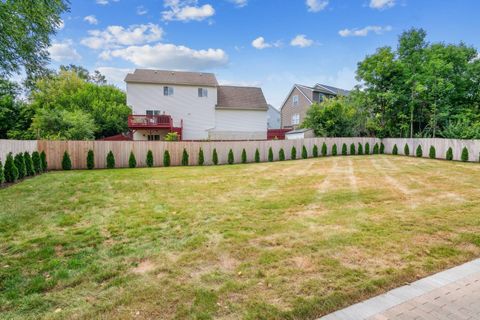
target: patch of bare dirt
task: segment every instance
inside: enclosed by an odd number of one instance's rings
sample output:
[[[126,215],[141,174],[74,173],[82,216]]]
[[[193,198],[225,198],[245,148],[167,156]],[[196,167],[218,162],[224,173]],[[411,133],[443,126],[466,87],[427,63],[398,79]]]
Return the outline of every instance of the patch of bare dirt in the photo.
[[[144,274],[152,271],[155,269],[155,265],[150,260],[146,260],[144,261],[143,261],[136,267],[132,269],[132,272],[136,274]]]

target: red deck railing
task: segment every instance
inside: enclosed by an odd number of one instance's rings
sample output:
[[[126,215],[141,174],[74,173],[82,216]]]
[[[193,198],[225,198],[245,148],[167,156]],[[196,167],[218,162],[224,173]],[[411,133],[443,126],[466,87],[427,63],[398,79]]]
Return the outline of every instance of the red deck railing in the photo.
[[[132,129],[160,129],[164,128],[165,129],[169,129],[173,128],[173,118],[169,115],[130,115],[128,118],[128,127]]]

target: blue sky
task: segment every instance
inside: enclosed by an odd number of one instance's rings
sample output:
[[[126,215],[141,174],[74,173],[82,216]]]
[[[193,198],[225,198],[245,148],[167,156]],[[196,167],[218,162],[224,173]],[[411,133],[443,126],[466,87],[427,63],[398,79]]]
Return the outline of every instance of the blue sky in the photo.
[[[126,73],[136,68],[151,68],[215,72],[221,84],[253,85],[262,87],[268,102],[278,108],[294,83],[313,85],[319,82],[351,90],[356,83],[354,78],[357,63],[381,46],[395,46],[399,33],[411,27],[424,28],[428,33],[428,41],[435,42],[457,43],[462,41],[479,49],[480,0],[230,0],[71,0],[71,11],[62,16],[64,23],[54,38],[51,49],[52,67],[72,63],[81,65],[92,71],[97,69],[106,75],[109,81],[123,89],[123,79]]]

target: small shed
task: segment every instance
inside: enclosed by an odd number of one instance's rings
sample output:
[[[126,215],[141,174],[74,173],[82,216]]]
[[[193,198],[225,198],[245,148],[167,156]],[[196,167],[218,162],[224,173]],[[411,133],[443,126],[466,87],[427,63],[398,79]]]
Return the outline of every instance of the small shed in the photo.
[[[288,140],[303,139],[310,138],[314,138],[315,136],[313,129],[310,129],[307,128],[303,129],[299,129],[287,132],[284,137]]]

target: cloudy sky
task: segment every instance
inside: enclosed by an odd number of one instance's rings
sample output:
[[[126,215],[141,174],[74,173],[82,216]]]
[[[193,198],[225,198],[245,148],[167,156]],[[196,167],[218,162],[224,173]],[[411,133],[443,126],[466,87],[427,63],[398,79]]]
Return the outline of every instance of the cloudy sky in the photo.
[[[234,0],[71,0],[71,11],[63,16],[63,25],[55,37],[51,49],[52,67],[71,63],[81,65],[93,71],[97,69],[106,75],[109,81],[124,89],[123,79],[126,73],[136,68],[150,68],[215,72],[220,83],[261,86],[269,103],[278,108],[294,83],[309,85],[320,83],[351,89],[355,84],[356,63],[380,46],[395,45],[399,34],[410,27],[420,27],[427,30],[429,41],[462,42],[480,48],[479,0]]]

